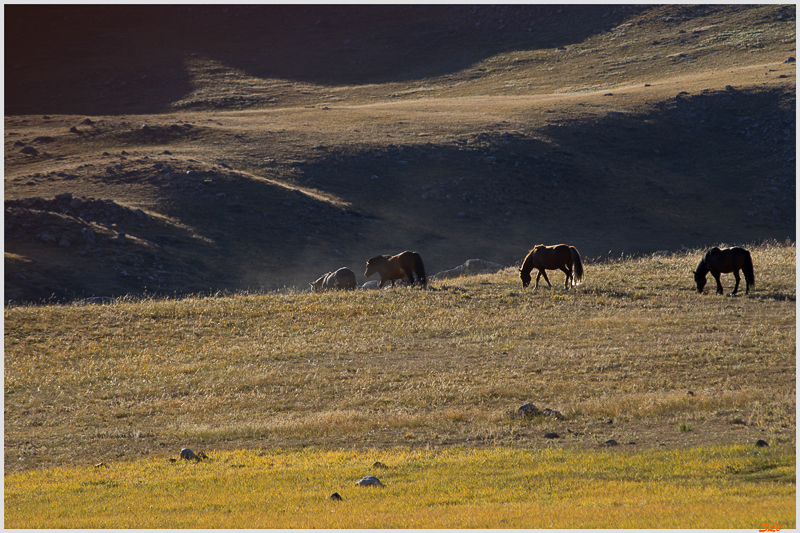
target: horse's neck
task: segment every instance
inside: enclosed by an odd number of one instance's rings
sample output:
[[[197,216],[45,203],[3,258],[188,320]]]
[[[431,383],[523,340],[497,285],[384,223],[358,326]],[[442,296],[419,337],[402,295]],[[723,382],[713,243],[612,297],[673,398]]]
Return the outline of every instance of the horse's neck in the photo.
[[[521,268],[521,272],[526,272],[528,273],[533,270],[534,266],[533,264],[534,262],[533,258],[534,254],[534,251],[531,251],[526,257]]]

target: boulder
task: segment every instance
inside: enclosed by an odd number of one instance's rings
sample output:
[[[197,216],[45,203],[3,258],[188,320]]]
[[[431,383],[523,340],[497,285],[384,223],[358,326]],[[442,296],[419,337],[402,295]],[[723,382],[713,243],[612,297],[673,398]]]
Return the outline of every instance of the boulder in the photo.
[[[505,268],[503,265],[479,259],[469,259],[463,264],[452,269],[440,272],[433,276],[433,279],[440,280],[480,274],[489,274],[494,273]]]

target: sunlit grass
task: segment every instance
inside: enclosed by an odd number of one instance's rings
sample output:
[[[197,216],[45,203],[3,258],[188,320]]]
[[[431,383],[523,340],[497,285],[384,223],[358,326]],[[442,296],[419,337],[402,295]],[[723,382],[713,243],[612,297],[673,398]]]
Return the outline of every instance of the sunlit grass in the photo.
[[[715,442],[743,443],[762,438],[773,444],[795,442],[795,248],[793,243],[751,246],[756,267],[756,287],[749,296],[697,295],[690,276],[699,256],[697,252],[605,262],[588,262],[586,281],[576,289],[522,289],[515,270],[431,283],[431,290],[406,289],[313,294],[305,293],[243,294],[172,299],[133,299],[103,306],[22,306],[5,308],[5,455],[7,472],[42,466],[83,464],[140,454],[175,453],[181,446],[222,448],[295,444],[337,446],[500,444],[525,448],[540,447],[544,431],[573,432],[553,445],[593,447],[611,437],[625,437],[646,448],[669,440],[673,445]],[[527,402],[561,411],[567,420],[516,417],[517,407]]]
[[[732,446],[635,453],[614,450],[590,452],[555,448],[531,451],[497,448],[470,450],[455,448],[439,451],[398,448],[365,451],[283,450],[214,452],[206,462],[193,463],[152,460],[113,464],[106,468],[62,468],[5,476],[5,526],[12,528],[220,528],[546,528],[756,528],[765,522],[777,522],[782,529],[795,527],[795,453],[786,449],[756,452],[752,448]],[[381,478],[384,488],[361,488],[353,484],[365,474]],[[336,491],[345,499],[337,503],[327,498]],[[373,468],[377,460],[389,468]]]

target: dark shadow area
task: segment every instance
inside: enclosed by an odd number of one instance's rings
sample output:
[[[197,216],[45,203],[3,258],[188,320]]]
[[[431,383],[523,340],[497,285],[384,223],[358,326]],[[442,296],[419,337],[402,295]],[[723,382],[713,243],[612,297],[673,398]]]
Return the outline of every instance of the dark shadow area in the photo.
[[[387,145],[369,149],[353,146],[314,149],[306,158],[287,165],[242,170],[297,186],[297,190],[256,179],[228,167],[156,158],[130,170],[109,170],[70,180],[92,179],[119,186],[153,187],[161,201],[156,211],[181,223],[182,228],[139,219],[134,212],[101,206],[103,215],[80,214],[76,219],[49,200],[47,210],[31,199],[22,205],[6,201],[6,251],[28,257],[46,257],[53,267],[6,264],[6,295],[34,301],[55,295],[62,300],[131,294],[176,294],[221,290],[272,290],[287,286],[303,287],[321,275],[344,265],[356,272],[358,284],[364,284],[364,261],[373,255],[418,250],[430,276],[477,258],[508,265],[516,264],[536,243],[576,245],[583,257],[633,257],[662,250],[698,249],[716,244],[741,245],[768,240],[795,240],[795,94],[778,91],[723,91],[675,96],[645,114],[615,114],[554,121],[540,132],[507,132],[499,126],[446,144]],[[87,223],[117,223],[112,231],[128,233],[124,242],[86,248],[87,256],[77,257],[88,238],[83,230]],[[147,138],[156,145],[188,131],[202,142],[206,130],[152,126]],[[349,204],[343,208],[301,192],[305,186],[331,194]],[[142,129],[117,134],[119,144],[141,145]],[[32,209],[50,214],[40,220],[24,219]],[[45,246],[40,235],[47,230],[56,240]],[[8,240],[9,230],[24,236],[23,243]],[[72,247],[59,247],[60,238],[71,240]],[[10,218],[11,211],[23,208],[22,217]]]
[[[566,46],[613,27],[647,6],[592,5],[426,6],[314,5],[274,6],[112,6],[6,5],[5,10],[5,115],[34,114],[75,114],[102,115],[161,112],[193,89],[185,61],[198,57],[215,60],[257,78],[274,78],[327,85],[399,82],[455,73],[500,52]]]

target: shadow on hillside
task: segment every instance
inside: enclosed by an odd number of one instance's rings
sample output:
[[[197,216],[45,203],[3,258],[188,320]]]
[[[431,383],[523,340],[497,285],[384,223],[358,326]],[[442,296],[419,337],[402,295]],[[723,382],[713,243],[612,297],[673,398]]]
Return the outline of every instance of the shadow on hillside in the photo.
[[[518,49],[552,48],[582,41],[592,34],[611,28],[644,7],[576,5],[550,6],[370,6],[366,5],[222,6],[112,6],[10,5],[5,7],[5,114],[83,114],[158,113],[191,91],[193,83],[184,65],[188,57],[201,55],[259,78],[275,78],[320,84],[361,84],[405,81],[457,72],[497,53]]]

